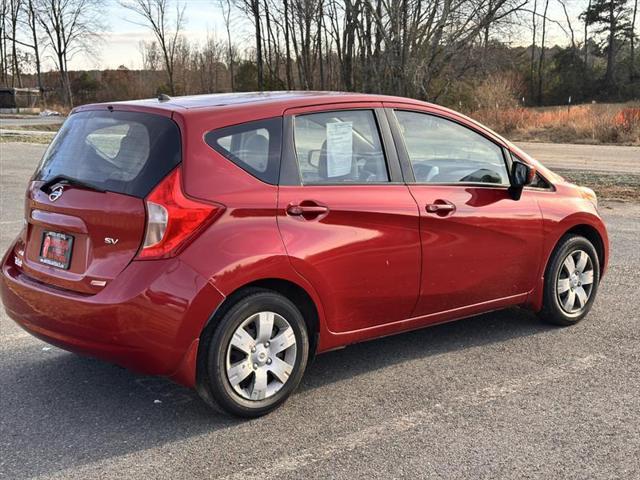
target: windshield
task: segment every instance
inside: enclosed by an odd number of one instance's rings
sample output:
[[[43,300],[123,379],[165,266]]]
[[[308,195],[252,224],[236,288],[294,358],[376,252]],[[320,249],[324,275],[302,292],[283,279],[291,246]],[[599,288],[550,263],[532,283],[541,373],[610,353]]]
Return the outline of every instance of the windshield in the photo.
[[[180,132],[176,124],[168,117],[137,112],[105,111],[78,112],[69,117],[47,150],[33,179],[47,181],[61,176],[93,186],[97,189],[144,197],[180,162],[181,154]]]

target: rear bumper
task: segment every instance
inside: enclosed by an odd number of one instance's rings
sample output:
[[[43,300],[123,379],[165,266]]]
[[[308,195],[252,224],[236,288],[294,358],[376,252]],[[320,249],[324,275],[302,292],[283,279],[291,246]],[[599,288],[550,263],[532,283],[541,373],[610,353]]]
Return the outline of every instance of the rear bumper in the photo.
[[[180,383],[190,387],[195,386],[195,360],[200,332],[224,297],[215,287],[178,258],[155,261],[134,261],[116,278],[95,295],[85,295],[52,287],[28,277],[16,265],[11,247],[2,262],[0,281],[0,297],[9,316],[28,332],[47,342],[65,349],[102,359],[146,374],[167,376]]]

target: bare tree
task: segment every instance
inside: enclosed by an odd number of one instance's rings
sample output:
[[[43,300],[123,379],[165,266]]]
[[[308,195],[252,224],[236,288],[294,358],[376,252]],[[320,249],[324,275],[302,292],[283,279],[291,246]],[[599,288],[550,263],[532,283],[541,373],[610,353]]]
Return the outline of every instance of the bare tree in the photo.
[[[218,92],[220,89],[219,68],[224,54],[224,45],[216,40],[214,36],[208,35],[206,41],[200,50],[194,53],[196,70],[200,72],[200,82],[199,91],[205,93]]]
[[[634,0],[634,5],[631,24],[630,45],[630,79],[632,83],[635,80],[636,76],[635,64],[636,60],[635,49],[635,42],[636,34],[635,29],[636,21],[638,10],[638,0]]]
[[[169,11],[169,0],[135,0],[128,2],[121,2],[122,6],[132,11],[143,18],[144,22],[132,22],[146,27],[150,29],[153,33],[163,54],[165,69],[167,73],[170,93],[176,95],[176,88],[174,76],[177,49],[179,45],[179,40],[180,34],[184,26],[184,15],[186,5],[182,5],[178,2],[176,6],[175,16],[172,20]]]
[[[558,0],[563,10],[565,17],[570,33],[571,48],[575,52],[576,48],[575,35],[570,16],[567,10],[566,1],[567,0]]]
[[[142,57],[142,61],[143,69],[153,71],[160,70],[162,62],[162,54],[159,49],[157,42],[155,40],[147,42],[145,41],[140,41],[139,46],[140,52]]]
[[[34,0],[28,0],[20,5],[19,20],[26,28],[26,34],[30,41],[22,41],[17,38],[17,32],[12,38],[12,42],[33,50],[38,88],[42,92],[44,91],[42,75],[41,56],[41,48],[39,36],[39,29],[38,12]]]
[[[584,46],[583,44],[584,52],[584,61],[585,67],[588,67],[588,39],[589,41],[588,32],[589,23],[585,15],[584,20]],[[588,0],[587,11],[591,9],[592,0]]]
[[[38,87],[44,99],[44,86],[42,76],[41,54],[39,37],[38,18],[38,14],[34,0],[28,0],[25,8],[26,20],[26,24],[31,37],[32,43],[30,45],[34,52],[35,63]]]
[[[255,30],[256,63],[257,69],[257,76],[258,88],[261,92],[264,88],[264,76],[263,72],[264,68],[264,64],[262,48],[262,34],[261,15],[260,0],[241,0],[245,8],[251,15]]]
[[[43,91],[43,87],[41,63],[41,52],[39,36],[39,29],[38,14],[34,0],[19,1],[11,0],[9,5],[10,9],[11,32],[8,36],[12,43],[14,53],[12,55],[13,59],[13,69],[18,78],[17,78],[19,86],[21,86],[21,78],[19,64],[19,56],[17,51],[16,44],[33,50],[38,88]],[[18,38],[19,33],[17,28],[20,23],[26,28],[26,34],[29,39],[24,41]]]
[[[235,49],[233,45],[231,31],[231,17],[232,5],[231,0],[219,0],[219,6],[222,11],[227,37],[227,60],[229,65],[230,77],[230,84],[232,93],[235,89],[234,80]]]
[[[178,36],[175,51],[174,76],[175,84],[179,86],[180,92],[190,92],[192,89],[192,78],[191,71],[195,71],[194,63],[197,63],[197,58],[199,53],[197,45],[190,45],[186,38],[182,36]]]
[[[8,66],[7,38],[7,25],[6,21],[8,17],[9,5],[8,0],[1,0],[0,7],[0,82],[6,85],[8,78]]]
[[[36,0],[36,17],[48,40],[50,47],[54,51],[56,65],[60,74],[60,78],[63,101],[68,106],[73,106],[73,100],[68,70],[68,62],[77,54],[81,52],[90,53],[95,53],[96,40],[100,38],[99,33],[103,28],[99,15],[103,3],[98,0]]]
[[[9,8],[8,12],[9,16],[9,35],[8,37],[11,41],[11,50],[12,48],[11,58],[12,86],[15,86],[17,81],[17,87],[22,87],[22,81],[17,47],[18,43],[17,36],[21,13],[23,5],[21,0],[9,0]]]
[[[535,94],[534,82],[535,64],[536,44],[537,26],[537,0],[534,0],[533,6],[532,19],[532,40],[530,62],[530,96],[533,98]]]
[[[565,95],[573,67],[580,65],[581,33],[569,11],[570,0],[347,0],[206,0],[218,6],[226,25],[220,41],[212,37],[204,43],[190,42],[183,34],[186,2],[179,0],[119,0],[123,6],[136,13],[132,22],[149,29],[154,35],[153,41],[140,43],[145,71],[139,72],[136,92],[196,93],[230,89],[314,88],[401,94],[449,104],[453,98],[474,98],[472,92],[498,71],[517,70],[530,80],[530,97],[534,102],[557,101]],[[64,52],[64,42],[58,42],[57,29],[65,36],[67,29],[55,27],[55,10],[70,5],[97,5],[99,0],[0,0],[5,13],[0,21],[0,55],[5,70],[17,70],[13,64],[10,6],[22,4],[22,28],[17,41],[20,72],[38,69],[43,45],[57,56],[65,96],[71,96]],[[635,77],[635,40],[622,28],[633,23],[631,12],[637,9],[638,0],[589,0],[592,6],[613,1],[628,4],[628,19],[616,24],[616,61],[627,60],[631,49],[630,76]],[[531,30],[533,43],[522,60],[520,48],[512,49],[502,40],[512,31],[525,25]],[[601,39],[611,23],[604,10],[585,30],[585,56],[588,42]],[[252,24],[252,46],[246,49],[233,21],[239,11],[247,14]],[[551,23],[565,31],[570,47],[550,50],[548,46]],[[581,99],[595,90],[597,80],[586,75],[597,76],[599,69],[587,69],[580,73],[586,82],[574,92],[582,91]],[[562,23],[548,16],[554,9],[564,15]],[[519,95],[527,86],[515,81],[513,90]],[[124,86],[127,76],[120,74],[112,77]],[[592,50],[592,55],[604,60],[602,50]],[[24,52],[35,45],[35,56]],[[46,45],[38,32],[47,34]],[[28,10],[36,4],[35,15]],[[49,25],[48,34],[41,22]],[[547,67],[553,58],[554,68]]]
[[[293,84],[291,63],[290,40],[290,0],[283,0],[283,12],[285,50],[285,68],[287,88],[289,90],[293,89]]]
[[[318,15],[322,15],[320,8],[322,3],[317,0],[291,0],[292,15],[295,23],[295,28],[292,33],[291,38],[296,54],[299,78],[301,86],[306,89],[313,88],[314,82],[314,71],[316,55],[317,38],[320,32],[316,27]]]
[[[538,105],[542,105],[543,99],[543,81],[544,71],[545,49],[546,33],[547,15],[549,4],[549,0],[545,0],[545,4],[543,12],[542,25],[542,29],[540,51],[538,66],[538,78],[537,101]]]

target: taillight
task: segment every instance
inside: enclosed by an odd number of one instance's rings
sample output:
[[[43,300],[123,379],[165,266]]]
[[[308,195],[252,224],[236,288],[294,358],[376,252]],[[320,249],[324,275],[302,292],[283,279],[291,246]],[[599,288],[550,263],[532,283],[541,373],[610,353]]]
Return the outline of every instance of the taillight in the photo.
[[[139,259],[152,259],[169,257],[176,254],[187,245],[197,232],[212,222],[223,209],[222,205],[215,205],[199,202],[186,197],[182,191],[181,184],[181,169],[177,168],[159,184],[146,199],[147,217],[147,222],[143,246],[138,255]]]

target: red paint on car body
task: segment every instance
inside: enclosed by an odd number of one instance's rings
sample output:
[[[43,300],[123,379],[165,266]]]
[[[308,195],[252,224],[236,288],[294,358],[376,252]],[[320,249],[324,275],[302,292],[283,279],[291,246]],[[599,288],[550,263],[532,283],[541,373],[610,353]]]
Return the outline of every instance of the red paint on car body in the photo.
[[[137,112],[171,119],[179,129],[182,159],[170,188],[179,189],[180,207],[209,206],[194,223],[198,230],[176,253],[147,260],[141,252],[148,218],[144,198],[120,193],[93,191],[69,184],[60,199],[50,200],[39,181],[30,182],[26,200],[26,226],[3,257],[0,293],[8,314],[29,333],[63,348],[98,357],[144,373],[167,376],[191,388],[195,385],[198,344],[202,331],[228,296],[249,284],[275,282],[297,288],[309,297],[317,313],[317,352],[322,352],[357,342],[514,305],[540,310],[545,265],[559,239],[571,229],[592,232],[598,239],[603,274],[609,257],[607,231],[594,206],[574,187],[498,135],[456,112],[415,100],[373,95],[294,92],[290,93],[215,95],[82,106],[73,112]],[[280,182],[268,184],[239,167],[205,142],[205,135],[219,129],[258,120],[281,118],[284,125],[298,114],[339,110],[375,110],[380,131],[388,121],[384,112],[394,108],[437,115],[474,130],[536,168],[550,185],[549,189],[525,188],[520,200],[512,200],[506,187],[467,185],[424,185],[409,181],[398,171],[389,183],[366,185],[304,185],[283,181],[284,164],[280,168]],[[41,238],[45,231],[60,231],[74,236],[73,254],[67,270],[40,263]],[[397,133],[381,132],[387,159],[398,155]],[[286,145],[293,141],[285,127],[282,140],[282,162],[296,163]]]

